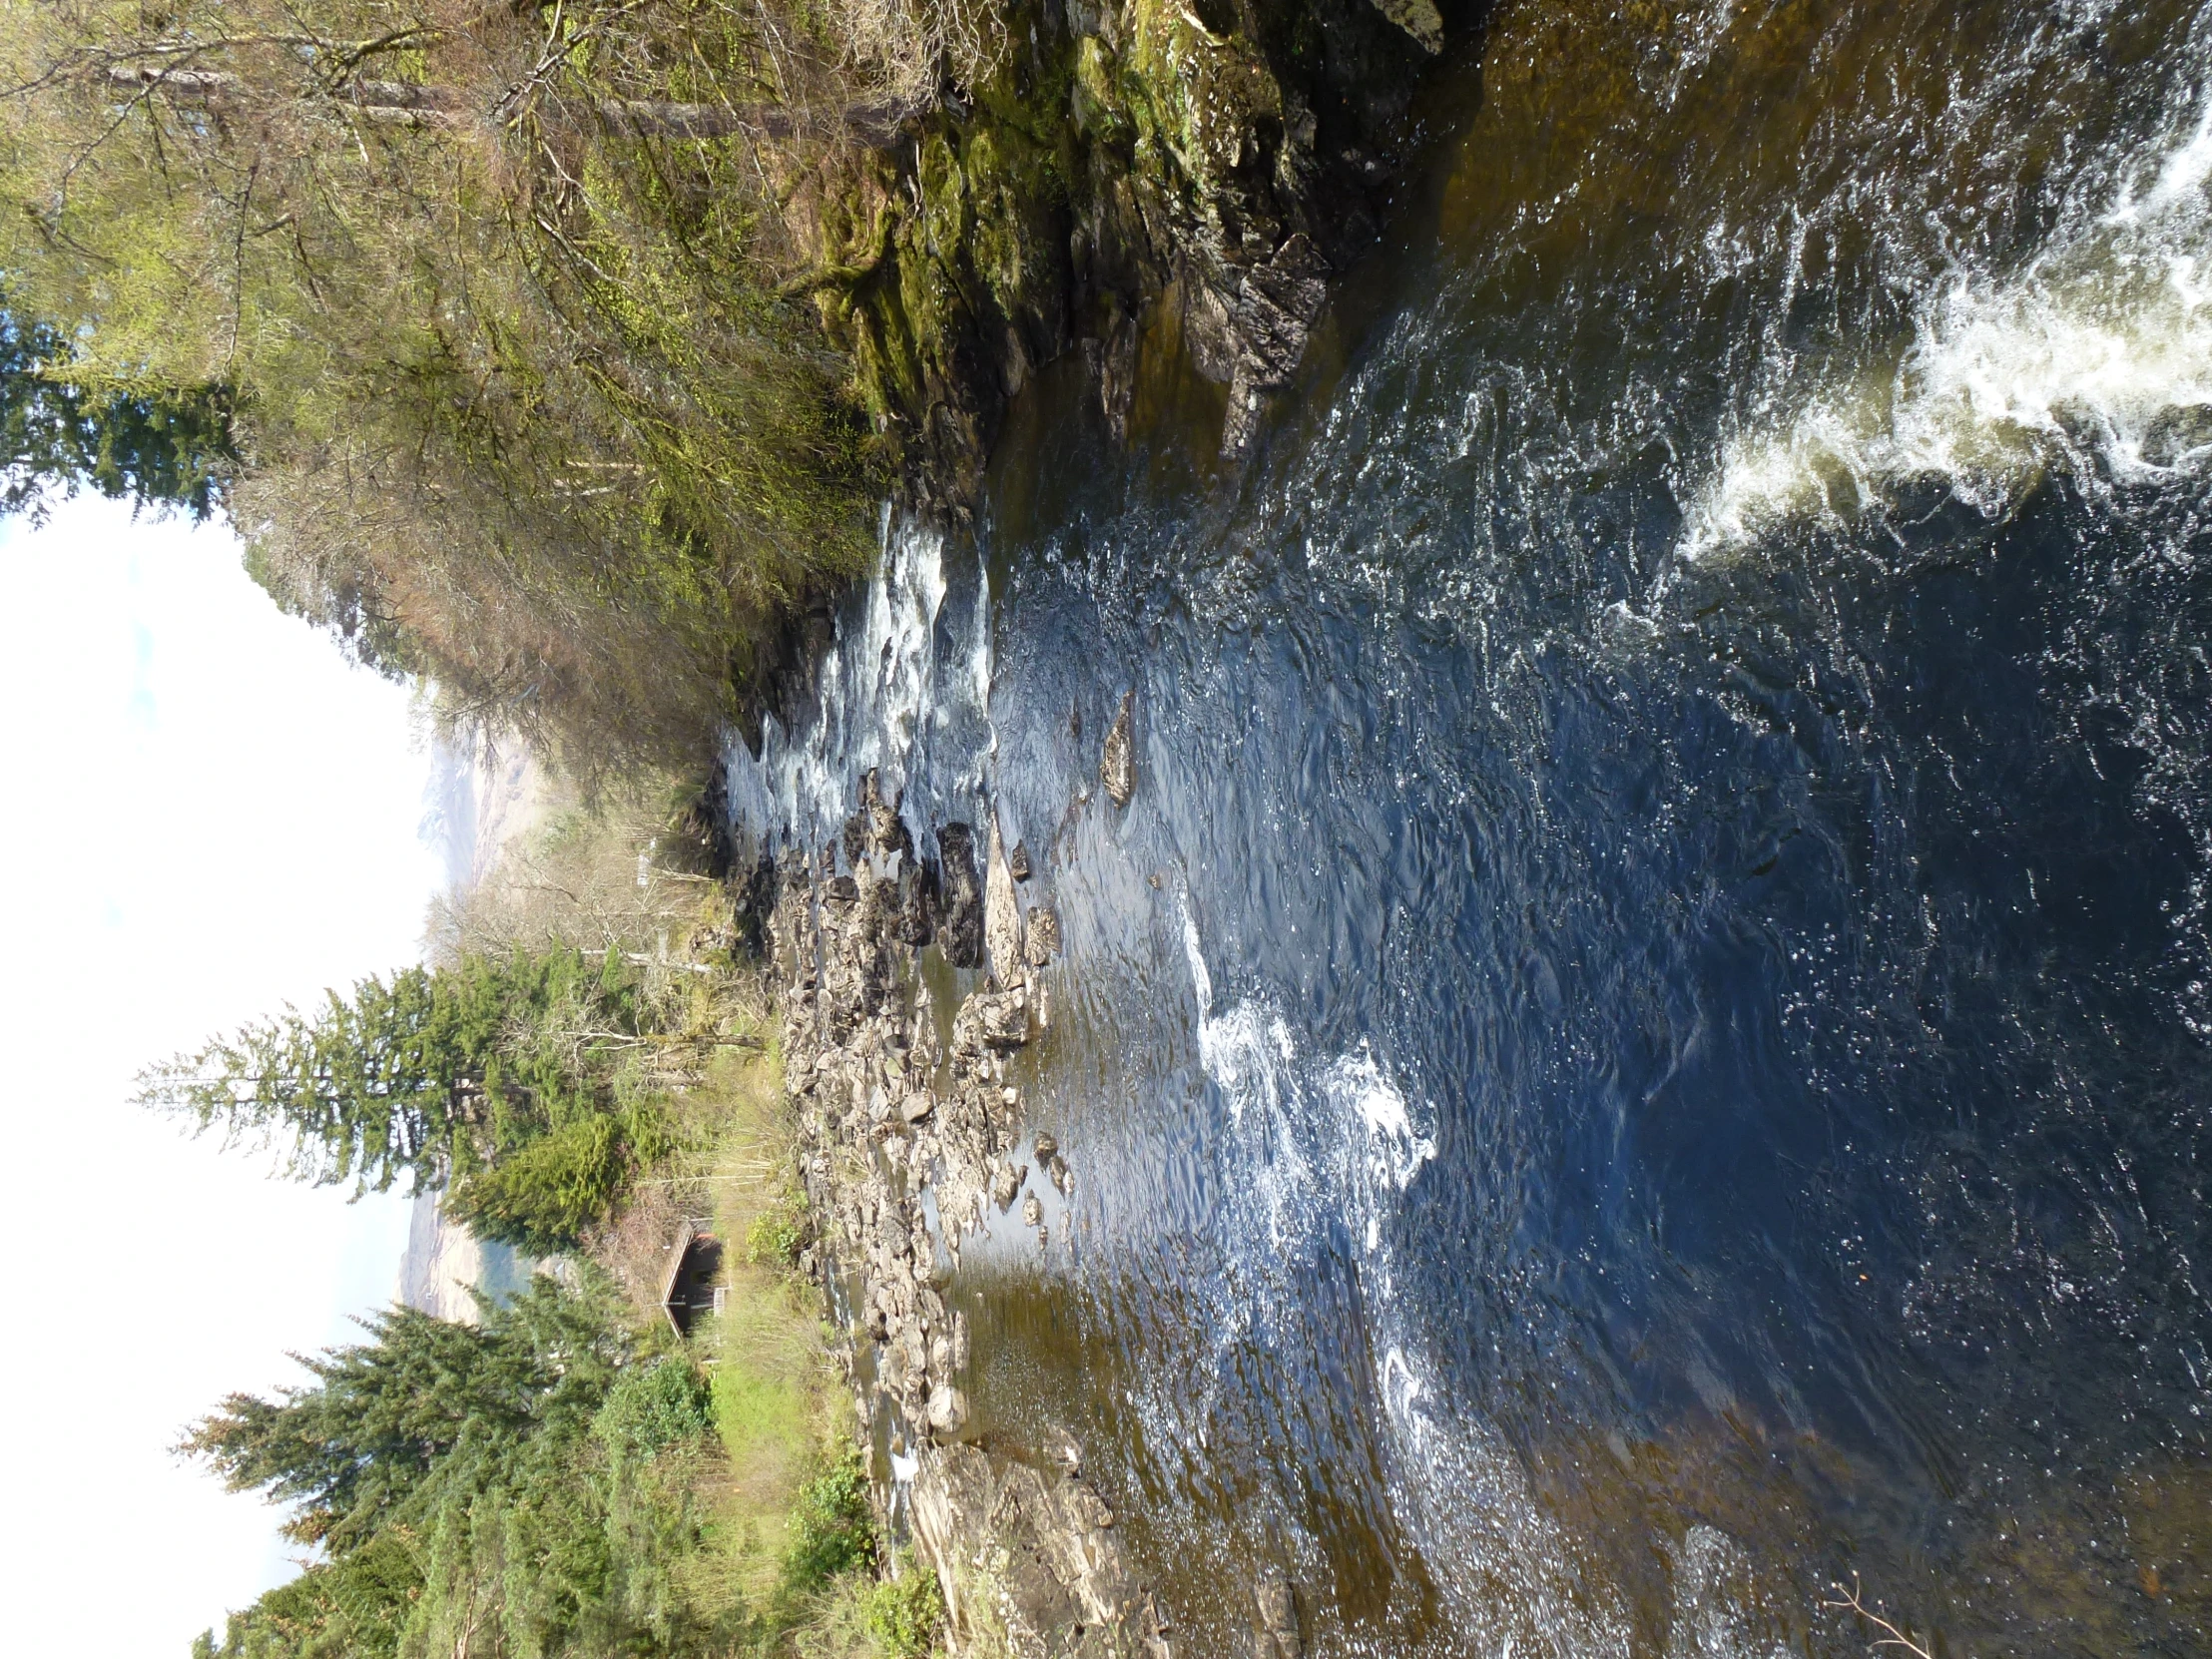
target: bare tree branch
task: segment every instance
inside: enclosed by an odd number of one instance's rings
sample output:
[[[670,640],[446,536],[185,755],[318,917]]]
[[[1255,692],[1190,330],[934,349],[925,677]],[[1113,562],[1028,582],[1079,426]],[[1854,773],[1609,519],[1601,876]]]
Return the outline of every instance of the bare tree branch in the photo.
[[[1921,1659],[1934,1659],[1929,1649],[1909,1637],[1896,1625],[1867,1607],[1862,1599],[1859,1575],[1855,1572],[1853,1585],[1848,1593],[1840,1582],[1832,1584],[1831,1589],[1839,1599],[1822,1601],[1818,1605],[1825,1610],[1850,1610],[1888,1634],[1874,1642],[1875,1649],[1894,1646],[1902,1648]]]

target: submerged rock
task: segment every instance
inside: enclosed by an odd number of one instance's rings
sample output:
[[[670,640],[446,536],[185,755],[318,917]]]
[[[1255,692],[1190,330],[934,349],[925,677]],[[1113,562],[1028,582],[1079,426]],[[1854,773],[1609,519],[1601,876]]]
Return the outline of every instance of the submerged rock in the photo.
[[[947,962],[956,967],[974,968],[983,965],[983,890],[976,871],[972,829],[963,823],[946,824],[938,832],[940,892],[936,938]]]
[[[1256,1659],[1301,1659],[1302,1649],[1294,1593],[1289,1579],[1278,1569],[1265,1569],[1254,1587],[1258,1617],[1255,1646]]]
[[[1136,781],[1133,736],[1133,692],[1124,695],[1117,717],[1106,738],[1100,765],[1101,782],[1109,797],[1118,808],[1126,808],[1134,793]]]

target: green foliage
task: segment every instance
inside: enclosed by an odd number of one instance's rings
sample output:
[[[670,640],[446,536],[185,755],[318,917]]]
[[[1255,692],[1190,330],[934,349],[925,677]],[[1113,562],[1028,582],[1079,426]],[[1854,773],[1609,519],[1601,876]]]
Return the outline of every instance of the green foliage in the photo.
[[[58,329],[8,312],[0,292],[0,511],[42,517],[55,490],[69,496],[82,487],[144,506],[182,509],[197,521],[208,518],[238,460],[231,432],[232,399],[221,385],[175,388],[80,384],[70,374],[74,350]]]
[[[780,1190],[772,1201],[753,1218],[746,1231],[746,1259],[750,1264],[788,1270],[796,1268],[809,1234],[808,1218],[802,1201],[790,1190]]]
[[[871,1587],[864,1604],[864,1620],[867,1629],[891,1659],[927,1659],[942,1633],[946,1610],[936,1574],[903,1557],[898,1574]]]
[[[628,1164],[618,1121],[609,1115],[573,1118],[457,1180],[446,1199],[444,1210],[478,1237],[504,1243],[540,1256],[573,1246],[586,1227],[609,1211],[621,1190]]]
[[[848,1445],[799,1491],[789,1523],[790,1535],[782,1565],[780,1592],[786,1600],[819,1593],[841,1574],[875,1564],[876,1534],[865,1472],[857,1448]]]
[[[83,383],[155,395],[230,386],[248,467],[224,498],[256,545],[252,568],[283,605],[330,627],[366,660],[433,676],[455,708],[560,744],[573,759],[699,760],[783,615],[855,571],[867,555],[865,431],[840,394],[841,365],[781,285],[793,261],[771,176],[746,131],[700,135],[618,113],[673,99],[696,109],[758,109],[767,88],[806,98],[811,59],[794,60],[774,21],[741,0],[455,8],[436,0],[186,0],[152,9],[124,0],[0,0],[0,268],[26,307],[80,337]]]
[[[593,961],[575,950],[559,949],[466,955],[450,967],[412,967],[357,983],[349,999],[333,991],[311,1016],[290,1009],[142,1074],[138,1098],[237,1140],[278,1145],[296,1176],[322,1185],[354,1180],[357,1190],[385,1190],[404,1177],[414,1191],[450,1183],[445,1209],[479,1234],[546,1255],[569,1247],[618,1200],[635,1169],[674,1150],[675,1132],[656,1093],[635,1083],[626,1067],[658,1044],[639,971],[615,950]]]
[[[712,1431],[711,1398],[708,1382],[689,1361],[668,1357],[632,1369],[619,1380],[594,1421],[592,1431],[617,1459],[646,1458],[666,1447],[697,1439]]]

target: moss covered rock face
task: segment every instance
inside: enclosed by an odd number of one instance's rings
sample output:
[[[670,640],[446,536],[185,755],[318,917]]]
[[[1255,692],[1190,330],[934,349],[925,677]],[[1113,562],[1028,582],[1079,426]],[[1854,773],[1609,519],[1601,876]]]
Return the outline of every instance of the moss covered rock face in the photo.
[[[821,263],[815,293],[832,340],[851,354],[855,394],[915,492],[957,510],[971,499],[1005,404],[1039,364],[1080,343],[1098,364],[1107,419],[1124,429],[1141,312],[1167,297],[1178,305],[1184,342],[1202,373],[1231,387],[1223,450],[1247,445],[1267,399],[1297,368],[1332,273],[1375,234],[1373,191],[1391,172],[1390,143],[1420,70],[1441,49],[1446,23],[1431,0],[1018,0],[1006,14],[1005,45],[987,78],[908,122],[885,146],[831,157],[795,201]]]

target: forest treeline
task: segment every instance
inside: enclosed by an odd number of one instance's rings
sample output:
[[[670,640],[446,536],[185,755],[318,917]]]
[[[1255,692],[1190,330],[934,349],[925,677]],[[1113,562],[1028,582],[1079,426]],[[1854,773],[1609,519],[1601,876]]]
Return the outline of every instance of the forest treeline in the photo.
[[[522,1248],[544,1268],[526,1294],[460,1322],[397,1306],[366,1321],[361,1340],[303,1360],[304,1380],[270,1395],[233,1394],[185,1432],[180,1448],[227,1482],[280,1504],[304,1569],[197,1643],[200,1659],[737,1659],[793,1653],[824,1659],[920,1659],[934,1644],[942,1608],[933,1574],[907,1569],[881,1537],[842,1380],[829,1362],[816,1283],[799,1269],[811,1232],[766,1001],[735,891],[709,871],[695,825],[652,794],[557,811],[476,885],[433,906],[428,960],[247,1024],[142,1075],[141,1100],[312,1184],[435,1194],[449,1221]],[[721,1311],[679,1330],[660,1304],[672,1245],[688,1222],[721,1242]]]
[[[1443,48],[1444,16],[1430,0],[1273,0],[1233,7],[1141,0],[1104,8],[1018,0],[0,0],[0,309],[67,346],[34,374],[84,396],[219,414],[216,489],[267,589],[378,669],[429,678],[455,722],[519,733],[583,772],[704,768],[796,664],[811,614],[866,564],[886,497],[956,516],[979,500],[984,459],[1012,400],[1043,364],[1080,345],[1108,430],[1128,434],[1186,395],[1221,419],[1223,453],[1245,453],[1269,398],[1290,388],[1334,276],[1369,246],[1423,69]]]
[[[34,407],[10,454],[17,489],[38,470],[204,511],[216,493],[250,543],[253,571],[284,606],[328,627],[361,662],[434,680],[451,713],[526,734],[602,770],[629,760],[698,767],[793,607],[850,575],[871,548],[862,498],[882,482],[866,430],[806,295],[770,138],[876,121],[926,79],[927,27],[900,31],[897,0],[782,8],[753,0],[0,0],[0,293],[18,349],[0,379]],[[129,417],[201,421],[174,450],[193,478],[131,472],[69,447],[89,428],[39,398],[96,402],[129,449]]]
[[[751,1655],[804,1648],[831,1659],[927,1654],[940,1616],[933,1576],[912,1570],[878,1581],[886,1563],[858,1454],[848,1447],[828,1456],[766,1517],[731,1491],[731,1454],[748,1452],[748,1402],[680,1343],[641,1340],[606,1280],[588,1271],[577,1286],[544,1275],[506,1307],[486,1303],[473,1324],[397,1307],[366,1322],[363,1340],[303,1361],[310,1381],[271,1396],[235,1393],[188,1431],[180,1447],[239,1490],[259,1491],[287,1508],[286,1537],[314,1552],[300,1574],[195,1641],[194,1659],[399,1659],[403,1655]],[[782,1519],[781,1537],[761,1538],[760,1519]]]

